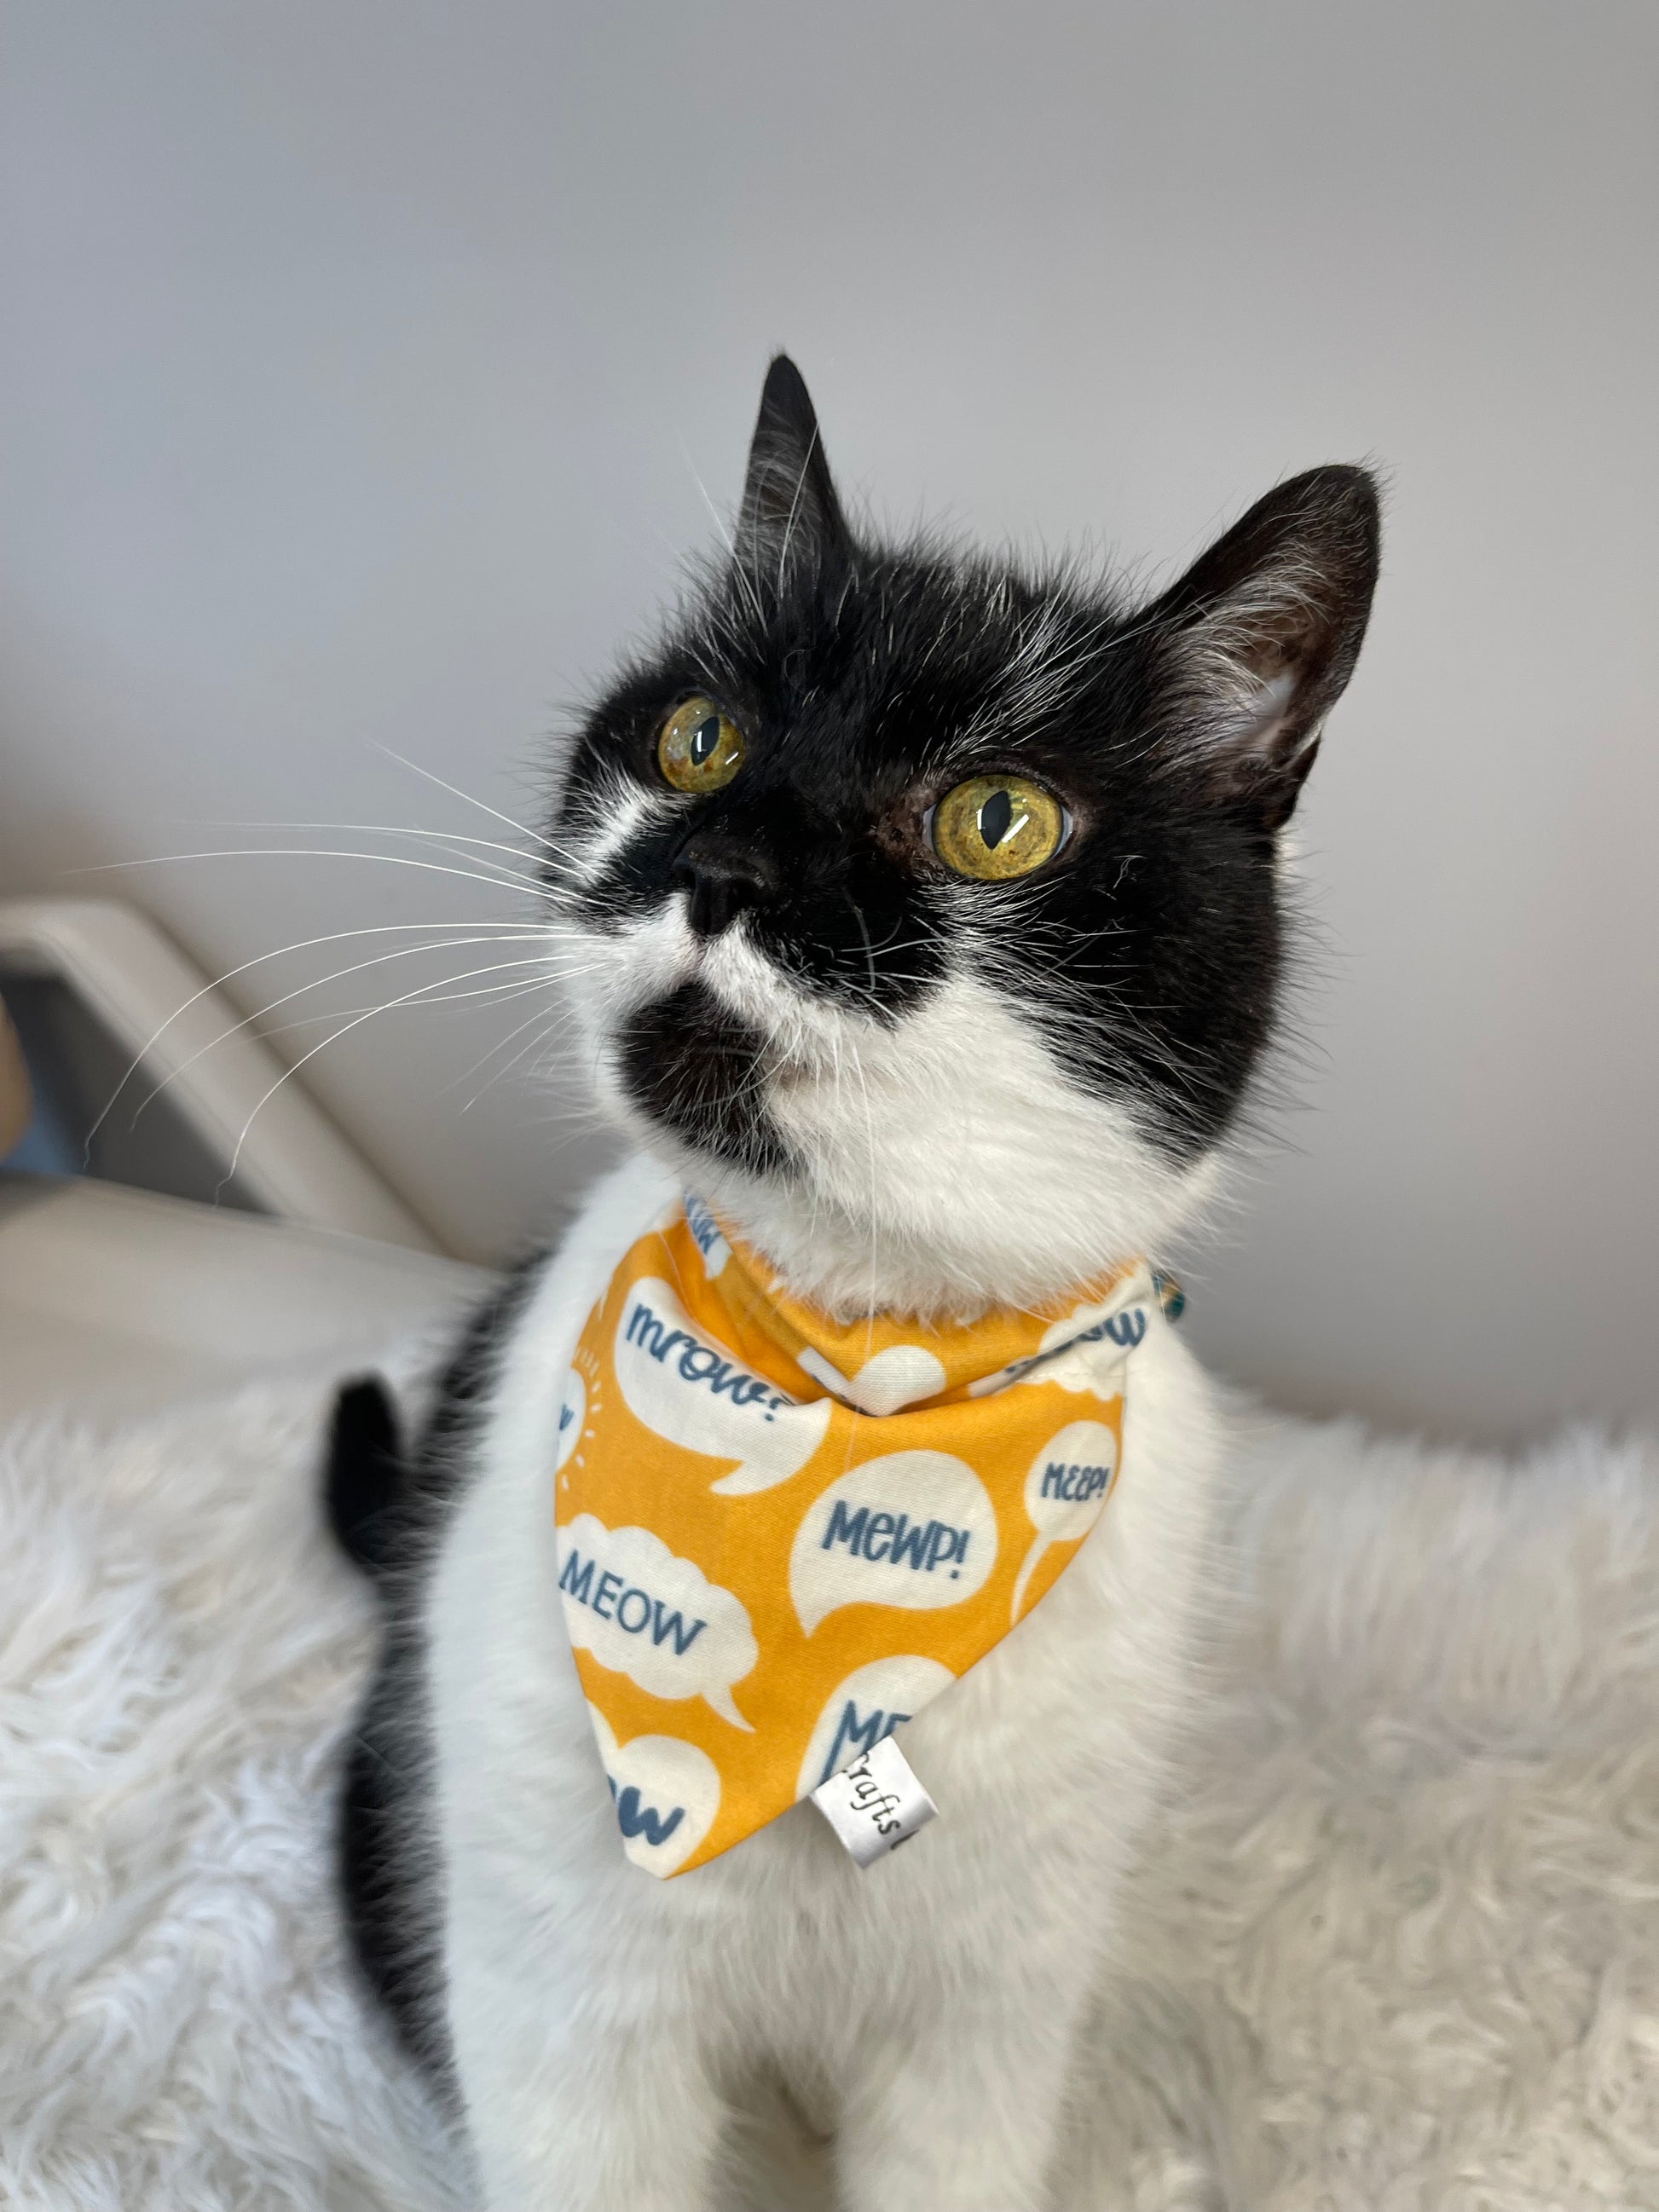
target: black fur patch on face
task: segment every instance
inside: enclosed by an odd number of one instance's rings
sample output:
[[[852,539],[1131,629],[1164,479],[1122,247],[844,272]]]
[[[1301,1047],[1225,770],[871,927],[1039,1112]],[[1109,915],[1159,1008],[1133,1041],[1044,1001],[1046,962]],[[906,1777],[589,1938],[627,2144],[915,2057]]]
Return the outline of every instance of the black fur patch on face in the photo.
[[[1145,1133],[1177,1160],[1195,1158],[1227,1128],[1273,1023],[1282,959],[1274,847],[1363,636],[1377,562],[1376,492],[1361,470],[1318,469],[1272,493],[1159,600],[1139,609],[1064,569],[1042,577],[929,547],[884,550],[856,538],[841,515],[804,387],[786,362],[768,379],[733,558],[715,570],[654,656],[631,670],[590,716],[572,763],[557,840],[571,858],[549,874],[570,920],[616,935],[678,899],[715,963],[724,933],[738,930],[808,1000],[895,1026],[952,971],[977,977],[1037,1034],[1078,1089],[1129,1106]],[[696,981],[631,1014],[617,1042],[623,1085],[640,1109],[684,1141],[764,1170],[786,1164],[765,1105],[767,1044]],[[994,883],[954,875],[931,848],[928,811],[959,781],[1002,773],[1035,779],[1066,809],[1071,834],[1056,855],[1028,877]],[[714,700],[743,734],[744,761],[729,783],[703,796],[671,790],[657,765],[656,742],[667,714],[700,694]],[[580,863],[584,840],[603,839],[619,805],[639,814],[635,830],[592,876]]]
[[[757,1173],[780,1173],[787,1164],[783,1150],[765,1109],[763,1089],[765,1067],[764,1040],[727,1012],[702,985],[693,982],[644,1006],[626,1020],[617,1042],[619,1079],[635,1106],[682,1142]]]

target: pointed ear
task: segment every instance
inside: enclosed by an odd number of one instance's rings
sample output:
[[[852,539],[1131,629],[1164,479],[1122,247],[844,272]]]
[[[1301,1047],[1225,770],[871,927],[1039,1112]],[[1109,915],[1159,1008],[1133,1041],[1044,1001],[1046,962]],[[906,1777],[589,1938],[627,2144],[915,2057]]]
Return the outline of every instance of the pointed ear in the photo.
[[[1322,723],[1350,678],[1366,628],[1379,560],[1380,514],[1376,481],[1360,467],[1331,465],[1310,471],[1275,489],[1218,540],[1144,617],[1152,638],[1162,745],[1203,774],[1217,796],[1251,803],[1271,829],[1288,819],[1317,749]]]
[[[750,451],[733,550],[738,561],[758,573],[778,570],[793,556],[823,562],[826,556],[850,552],[851,541],[823,453],[816,416],[801,374],[788,356],[780,353],[769,363]]]

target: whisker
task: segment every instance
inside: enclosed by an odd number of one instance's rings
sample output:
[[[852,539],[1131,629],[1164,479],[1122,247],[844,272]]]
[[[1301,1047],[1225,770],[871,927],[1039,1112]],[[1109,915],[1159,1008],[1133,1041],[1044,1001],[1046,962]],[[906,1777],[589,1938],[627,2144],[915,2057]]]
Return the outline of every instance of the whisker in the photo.
[[[282,1073],[255,1103],[240,1133],[224,1176],[215,1188],[217,1198],[235,1174],[247,1135],[257,1115],[278,1090],[320,1052],[375,1016],[420,1000],[433,987],[428,983],[359,1013],[309,1049]],[[499,972],[503,966],[535,964],[528,962],[521,963],[495,963],[447,980],[453,984],[470,981],[475,976]]]
[[[102,864],[70,871],[73,875],[118,872],[152,866],[169,865],[182,861],[234,858],[295,857],[359,860],[448,875],[481,883],[492,889],[523,888],[504,875],[493,875],[407,856],[343,848],[296,848],[264,847],[178,853]],[[544,886],[534,886],[536,896],[551,901],[551,895]]]
[[[489,1062],[540,1019],[542,1024],[536,1036],[501,1067],[495,1070],[462,1106],[461,1112],[469,1112],[495,1081],[501,1080],[558,1030],[569,1026],[576,1018],[576,1009],[555,1009],[551,1015],[532,1014],[483,1055],[448,1088],[453,1089],[478,1074]]]
[[[311,1014],[295,1015],[272,1025],[264,1034],[274,1037],[331,1022],[384,1010],[380,1005],[368,1006],[337,1007]],[[454,1002],[497,999],[503,1002],[515,995],[524,995],[549,986],[551,979],[533,979],[523,981],[482,986],[477,990],[453,994]],[[419,1002],[424,1005],[439,1005],[447,1002],[441,994]],[[429,987],[436,993],[438,985]]]
[[[552,841],[439,776],[389,747],[376,741],[376,749],[403,767],[437,787],[515,830],[520,835],[530,837],[536,842],[552,849]]]
[[[500,841],[484,839],[461,833],[414,825],[380,823],[340,823],[311,820],[246,821],[232,819],[205,823],[201,826],[278,831],[310,831],[343,835],[382,835],[428,841],[460,859],[468,855],[453,851],[458,847],[471,848],[480,853],[503,854],[534,868],[542,865],[539,856]],[[540,886],[541,877],[501,868],[503,879]]]
[[[136,1128],[139,1116],[176,1080],[215,1048],[257,1023],[263,1029],[270,1015],[307,993],[380,964],[415,956],[486,943],[506,941],[501,930],[489,930],[466,938],[439,939],[412,945],[404,945],[305,981],[238,1021],[202,1046],[150,1089],[134,1110],[129,1127]]]
[[[258,955],[203,985],[156,1029],[128,1066],[88,1133],[83,1166],[89,1163],[91,1144],[126,1085],[169,1028],[208,994],[264,963],[299,951],[367,935],[435,929],[463,928],[471,930],[491,928],[502,933],[520,929],[535,929],[538,925],[501,924],[491,925],[458,921],[386,924],[325,933]]]

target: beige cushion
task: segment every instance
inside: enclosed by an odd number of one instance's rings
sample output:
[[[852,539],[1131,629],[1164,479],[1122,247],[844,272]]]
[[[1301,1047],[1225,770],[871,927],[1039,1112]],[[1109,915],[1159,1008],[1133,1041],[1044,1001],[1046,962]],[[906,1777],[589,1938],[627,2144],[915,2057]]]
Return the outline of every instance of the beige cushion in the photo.
[[[27,1075],[15,1030],[6,1015],[3,1004],[0,1002],[0,1158],[10,1151],[24,1133],[31,1115],[31,1101]]]
[[[0,1173],[0,1430],[9,1419],[62,1406],[94,1417],[123,1416],[283,1372],[342,1373],[378,1361],[389,1345],[429,1335],[434,1358],[495,1280],[483,1271],[408,1249],[76,1177],[58,1179]]]

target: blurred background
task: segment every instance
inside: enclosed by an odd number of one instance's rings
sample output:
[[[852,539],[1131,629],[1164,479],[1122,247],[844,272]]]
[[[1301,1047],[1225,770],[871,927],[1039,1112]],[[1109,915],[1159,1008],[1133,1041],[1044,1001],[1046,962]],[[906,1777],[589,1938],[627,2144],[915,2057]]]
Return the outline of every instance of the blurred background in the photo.
[[[416,828],[533,849],[533,831],[569,714],[733,502],[766,356],[784,343],[805,370],[842,483],[901,526],[923,515],[995,542],[1089,544],[1149,580],[1169,574],[1277,478],[1321,460],[1370,458],[1391,484],[1385,573],[1371,636],[1300,816],[1308,934],[1295,1047],[1238,1210],[1187,1262],[1194,1337],[1214,1363],[1286,1406],[1498,1439],[1580,1411],[1617,1421],[1657,1413],[1659,607],[1659,13],[1650,0],[1391,0],[1384,6],[1176,4],[571,5],[287,0],[283,7],[7,5],[0,75],[0,893],[134,898],[298,1061],[301,1081],[445,1249],[488,1261],[557,1219],[603,1154],[538,997],[453,995],[518,980],[467,927],[525,911],[508,854],[395,835]],[[286,997],[396,943],[400,959]]]

